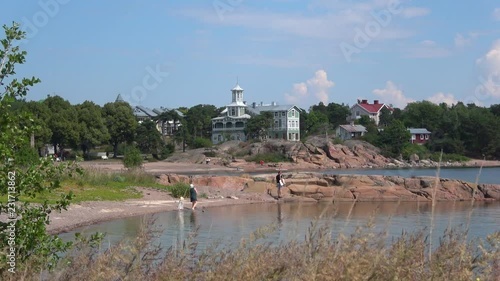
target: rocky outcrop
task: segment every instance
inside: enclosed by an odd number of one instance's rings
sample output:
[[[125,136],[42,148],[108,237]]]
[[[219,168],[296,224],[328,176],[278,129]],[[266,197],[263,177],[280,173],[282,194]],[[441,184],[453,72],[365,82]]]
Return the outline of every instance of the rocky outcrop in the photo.
[[[283,191],[284,197],[311,198],[316,200],[339,201],[431,201],[434,197],[436,201],[488,200],[500,200],[500,185],[488,184],[476,184],[459,180],[429,177],[419,177],[405,178],[398,176],[366,175],[329,175],[317,173],[294,173],[285,175],[286,187]],[[159,178],[163,184],[173,184],[177,182],[192,182],[199,186],[208,186],[253,192],[275,191],[274,175],[262,175],[254,177],[220,176],[197,176],[191,177],[175,175],[170,175],[163,175]]]

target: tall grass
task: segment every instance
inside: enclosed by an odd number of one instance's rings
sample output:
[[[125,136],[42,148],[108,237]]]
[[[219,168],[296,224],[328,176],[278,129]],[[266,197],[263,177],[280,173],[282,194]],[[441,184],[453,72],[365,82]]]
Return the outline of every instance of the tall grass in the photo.
[[[147,186],[158,186],[155,176],[151,175],[140,169],[125,170],[117,172],[115,171],[104,171],[96,168],[90,167],[85,169],[83,174],[72,178],[67,178],[63,180],[76,182],[80,186],[84,185],[103,186],[124,185]]]

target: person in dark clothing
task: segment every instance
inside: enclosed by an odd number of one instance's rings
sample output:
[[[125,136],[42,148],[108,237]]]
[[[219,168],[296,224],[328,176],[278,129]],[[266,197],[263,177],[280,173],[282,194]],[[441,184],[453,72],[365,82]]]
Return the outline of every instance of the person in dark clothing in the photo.
[[[195,208],[197,204],[197,191],[193,184],[190,184],[190,200],[192,203],[192,210],[195,210]]]
[[[284,186],[285,182],[284,184],[283,174],[282,176],[281,171],[278,171],[278,174],[276,176],[276,182],[278,198],[281,198],[281,188]]]

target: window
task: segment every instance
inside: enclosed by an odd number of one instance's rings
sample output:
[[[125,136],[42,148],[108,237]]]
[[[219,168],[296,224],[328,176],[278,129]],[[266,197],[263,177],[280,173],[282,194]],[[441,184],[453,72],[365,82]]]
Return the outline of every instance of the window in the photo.
[[[427,133],[425,136],[425,140],[428,140],[429,139],[429,135]]]
[[[278,112],[275,112],[275,117],[278,117]]]
[[[235,110],[233,107],[231,110],[231,116],[235,116],[236,114],[235,115]]]
[[[287,116],[286,115],[286,112],[284,110],[281,115],[283,117]]]
[[[420,140],[424,140],[424,134],[420,134]]]
[[[355,114],[356,116],[360,116],[360,112],[358,111],[356,111]]]

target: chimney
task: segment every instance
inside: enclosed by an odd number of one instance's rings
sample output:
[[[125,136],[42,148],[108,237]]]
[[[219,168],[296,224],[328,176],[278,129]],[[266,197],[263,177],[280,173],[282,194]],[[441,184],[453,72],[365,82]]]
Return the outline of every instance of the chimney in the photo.
[[[255,108],[256,106],[256,102],[253,102],[252,104],[252,108]]]
[[[263,106],[263,102],[261,100],[260,105],[261,106]]]
[[[374,104],[379,104],[379,100],[374,100]]]
[[[361,100],[359,99],[357,99],[357,103],[360,104],[361,102]]]
[[[368,100],[364,99],[362,100],[362,104],[367,104],[368,102]]]
[[[274,106],[276,106],[276,102],[272,101],[271,105]]]
[[[243,101],[243,104],[246,105],[247,103],[247,101]]]

